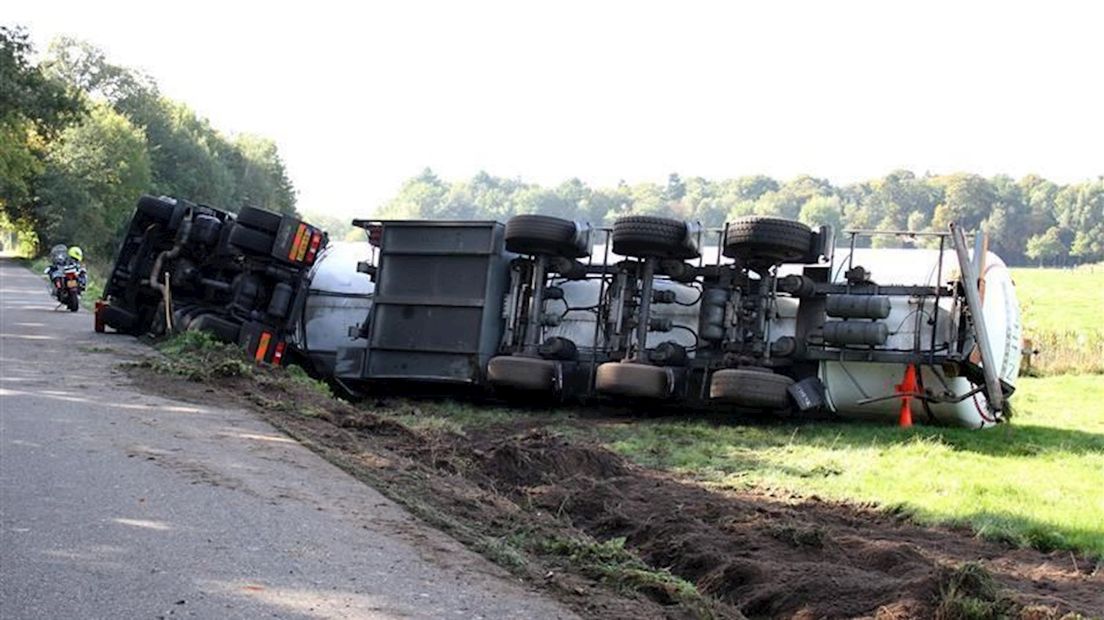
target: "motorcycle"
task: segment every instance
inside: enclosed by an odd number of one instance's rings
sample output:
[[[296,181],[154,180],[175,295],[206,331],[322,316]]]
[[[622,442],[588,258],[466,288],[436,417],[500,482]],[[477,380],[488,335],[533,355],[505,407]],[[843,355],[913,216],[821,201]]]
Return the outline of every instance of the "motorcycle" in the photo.
[[[74,312],[79,311],[80,296],[84,291],[86,284],[86,272],[80,263],[72,259],[67,255],[65,246],[56,246],[51,253],[52,264],[45,270],[52,283],[52,294],[60,305],[67,307],[69,311]]]

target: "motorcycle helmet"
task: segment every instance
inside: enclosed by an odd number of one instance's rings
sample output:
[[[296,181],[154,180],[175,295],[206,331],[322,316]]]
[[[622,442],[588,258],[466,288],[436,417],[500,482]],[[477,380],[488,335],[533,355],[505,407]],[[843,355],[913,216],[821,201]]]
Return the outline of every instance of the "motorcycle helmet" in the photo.
[[[80,247],[74,246],[69,248],[68,255],[75,260],[79,262],[83,262],[83,253]]]
[[[63,244],[57,244],[50,249],[50,258],[53,263],[61,263],[66,260],[67,252],[67,247]]]

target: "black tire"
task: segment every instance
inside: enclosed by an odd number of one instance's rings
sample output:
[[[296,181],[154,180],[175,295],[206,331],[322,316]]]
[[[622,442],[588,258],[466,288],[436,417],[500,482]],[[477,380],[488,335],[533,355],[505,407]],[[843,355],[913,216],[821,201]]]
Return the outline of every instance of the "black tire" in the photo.
[[[146,195],[139,198],[137,210],[151,219],[164,225],[165,230],[174,231],[178,229],[187,210],[187,205],[182,201],[173,202],[165,197],[155,197]]]
[[[559,374],[556,362],[544,359],[514,356],[499,356],[491,359],[488,364],[487,375],[488,381],[495,386],[521,390],[550,392],[557,390],[557,378]]]
[[[645,364],[626,362],[608,362],[598,366],[595,378],[595,387],[599,392],[633,398],[668,399],[673,393],[673,375],[668,368]]]
[[[574,222],[555,217],[533,214],[512,216],[507,222],[505,228],[505,245],[507,250],[520,254],[561,256],[569,258],[579,258],[587,255],[587,248],[581,248],[577,242],[578,229]]]
[[[813,234],[810,228],[800,222],[781,218],[758,216],[749,216],[735,219],[727,225],[725,234],[724,255],[731,258],[738,258],[745,261],[777,263],[799,261],[809,253],[812,242]]]
[[[190,321],[187,328],[190,331],[204,331],[211,334],[221,341],[231,343],[237,343],[241,329],[241,325],[213,314],[207,313],[198,316]]]
[[[246,206],[241,208],[237,216],[237,222],[245,226],[274,235],[278,231],[282,221],[282,215],[260,208]]]
[[[131,333],[138,322],[138,315],[123,308],[112,305],[108,305],[101,311],[104,324],[119,332],[127,333]]]
[[[787,376],[776,374],[764,369],[740,368],[719,370],[713,374],[710,384],[710,398],[716,400],[751,408],[774,410],[787,409],[790,405],[788,388],[795,382]]]
[[[229,243],[244,252],[264,256],[270,255],[275,240],[273,236],[267,233],[252,229],[236,223],[230,233]]]
[[[79,309],[79,295],[70,292],[67,297],[67,307],[70,312],[77,312]]]
[[[172,217],[174,210],[177,205],[161,197],[156,197],[147,195],[143,195],[138,199],[137,211],[153,219],[164,223],[168,223]]]
[[[698,257],[699,253],[687,239],[688,232],[686,223],[679,220],[650,216],[624,216],[616,220],[612,229],[612,248],[614,253],[624,256],[664,258],[684,260]]]

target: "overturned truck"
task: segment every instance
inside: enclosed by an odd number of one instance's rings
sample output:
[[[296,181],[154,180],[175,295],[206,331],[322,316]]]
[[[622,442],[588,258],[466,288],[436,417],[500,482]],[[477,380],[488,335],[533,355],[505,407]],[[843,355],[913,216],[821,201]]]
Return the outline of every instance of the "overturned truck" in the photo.
[[[324,234],[294,219],[245,209],[236,217],[178,201],[193,218],[208,214],[230,230],[169,233],[168,206],[160,205],[159,251],[140,258],[124,244],[108,291],[104,322],[124,332],[206,329],[226,340],[240,341],[257,360],[280,361],[255,352],[263,332],[316,372],[356,394],[400,387],[418,392],[440,385],[492,392],[500,398],[686,406],[736,411],[823,413],[897,421],[903,403],[915,402],[919,421],[981,428],[1005,420],[1020,360],[1019,311],[1009,272],[979,237],[972,246],[959,228],[942,233],[846,231],[840,240],[829,226],[814,230],[798,222],[770,217],[742,217],[715,231],[675,219],[627,215],[606,228],[540,215],[519,215],[507,221],[353,221],[368,233],[368,243],[326,245]],[[869,249],[871,239],[884,234],[922,237],[929,249]],[[310,240],[300,262],[296,241],[301,226]],[[141,204],[135,220],[148,227]]]
[[[126,334],[159,334],[187,330],[205,330],[223,341],[240,343],[255,360],[281,364],[291,352],[288,347],[306,300],[308,271],[327,244],[326,233],[296,218],[246,206],[237,215],[214,207],[168,197],[142,196],[130,221],[95,313],[97,332],[109,328]]]

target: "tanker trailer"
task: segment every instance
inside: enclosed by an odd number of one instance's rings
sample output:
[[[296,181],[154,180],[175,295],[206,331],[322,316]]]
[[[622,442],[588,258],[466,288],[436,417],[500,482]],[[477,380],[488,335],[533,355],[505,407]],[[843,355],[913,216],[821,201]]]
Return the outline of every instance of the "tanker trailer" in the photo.
[[[916,236],[920,234],[849,230],[850,244],[836,251],[833,231],[778,218],[744,217],[712,232],[675,219],[633,216],[604,229],[544,216],[526,215],[506,222],[354,222],[372,231],[379,259],[360,263],[357,271],[375,281],[375,305],[367,316],[333,331],[351,340],[334,351],[334,374],[341,381],[367,391],[380,382],[447,383],[489,387],[502,397],[687,405],[726,410],[827,411],[849,417],[896,418],[903,397],[918,403],[920,420],[981,428],[1003,419],[1019,361],[1019,318],[1012,282],[997,256],[968,247],[960,230],[929,235],[933,250],[857,249],[865,237],[882,234]]]

